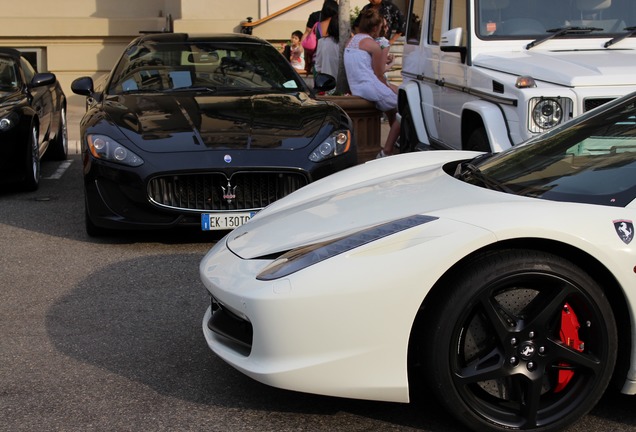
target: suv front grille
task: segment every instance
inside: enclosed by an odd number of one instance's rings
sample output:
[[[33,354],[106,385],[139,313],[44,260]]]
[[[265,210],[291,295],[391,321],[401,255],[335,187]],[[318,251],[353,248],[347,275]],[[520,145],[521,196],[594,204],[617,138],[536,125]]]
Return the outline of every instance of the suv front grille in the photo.
[[[150,201],[160,206],[180,210],[203,211],[217,211],[258,210],[308,184],[307,178],[302,173],[278,172],[241,172],[233,174],[229,179],[224,173],[187,174],[171,175],[154,178],[148,184],[148,196]]]

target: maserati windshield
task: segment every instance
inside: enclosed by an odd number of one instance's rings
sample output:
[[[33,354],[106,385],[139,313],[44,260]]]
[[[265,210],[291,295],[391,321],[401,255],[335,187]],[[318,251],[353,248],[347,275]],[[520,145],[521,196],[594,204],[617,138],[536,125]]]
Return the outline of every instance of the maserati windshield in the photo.
[[[296,91],[304,89],[304,84],[282,56],[272,45],[243,43],[212,43],[156,42],[152,41],[145,44],[132,46],[122,58],[112,76],[108,91],[109,94],[115,94],[144,92],[185,91],[189,89],[204,92],[206,88],[219,93],[227,92]]]

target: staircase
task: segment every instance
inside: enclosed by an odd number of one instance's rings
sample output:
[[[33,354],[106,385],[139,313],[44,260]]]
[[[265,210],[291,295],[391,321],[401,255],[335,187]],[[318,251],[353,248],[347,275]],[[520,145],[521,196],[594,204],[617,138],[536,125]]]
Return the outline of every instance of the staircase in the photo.
[[[404,38],[402,37],[392,45],[390,49],[390,53],[394,55],[394,63],[390,71],[387,72],[388,81],[392,83],[399,86],[402,82],[402,63],[404,44]]]

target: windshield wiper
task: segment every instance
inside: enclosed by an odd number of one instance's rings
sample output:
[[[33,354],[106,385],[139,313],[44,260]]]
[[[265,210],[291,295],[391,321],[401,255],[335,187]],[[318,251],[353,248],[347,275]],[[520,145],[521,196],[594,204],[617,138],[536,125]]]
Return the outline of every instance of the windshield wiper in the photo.
[[[567,27],[560,28],[550,29],[546,31],[551,34],[535,40],[526,45],[526,49],[528,50],[540,44],[549,40],[563,35],[570,34],[582,34],[589,33],[595,31],[602,31],[602,28],[592,27],[578,27],[571,26]]]
[[[627,31],[627,33],[621,35],[613,38],[605,43],[603,47],[607,48],[619,42],[636,34],[636,26],[630,26],[623,29]]]
[[[154,89],[149,89],[141,88],[139,89],[131,89],[122,91],[118,94],[135,94],[154,93],[162,93],[163,91],[164,90]]]
[[[484,174],[474,163],[476,161],[473,160],[465,162],[460,165],[455,177],[459,178],[462,180],[470,183],[472,180],[482,184],[484,186],[489,189],[509,193],[513,193],[512,190],[497,180]]]
[[[218,88],[214,87],[202,86],[194,86],[192,87],[180,87],[166,90],[166,92],[185,92],[189,91],[200,92],[216,92]]]

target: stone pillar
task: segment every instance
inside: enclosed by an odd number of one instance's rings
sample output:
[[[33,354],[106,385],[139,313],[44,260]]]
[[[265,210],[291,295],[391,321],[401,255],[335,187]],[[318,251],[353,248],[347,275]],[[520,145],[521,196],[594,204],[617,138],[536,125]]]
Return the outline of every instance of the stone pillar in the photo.
[[[381,120],[382,112],[375,107],[375,104],[357,96],[325,96],[321,95],[316,98],[320,100],[326,100],[337,104],[348,114],[352,121],[354,136],[356,141],[358,156],[358,162],[361,163],[374,159],[380,150],[381,144]]]

